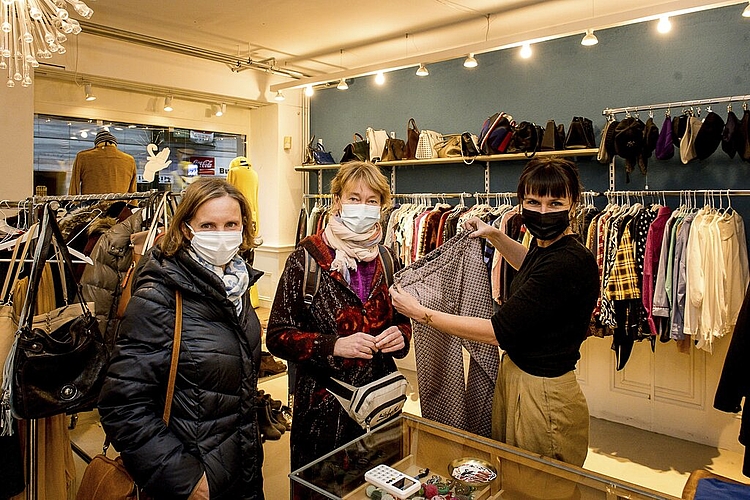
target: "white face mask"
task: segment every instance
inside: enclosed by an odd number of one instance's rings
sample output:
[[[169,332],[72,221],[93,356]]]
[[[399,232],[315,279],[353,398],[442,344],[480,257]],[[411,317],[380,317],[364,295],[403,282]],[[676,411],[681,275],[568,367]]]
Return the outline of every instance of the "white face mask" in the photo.
[[[358,204],[342,204],[339,216],[342,222],[352,231],[358,234],[364,233],[370,230],[374,225],[380,221],[380,206],[376,205]]]
[[[207,231],[195,232],[191,226],[186,223],[193,235],[191,242],[191,246],[199,256],[214,265],[219,266],[225,265],[236,255],[243,240],[243,234],[242,230],[236,231]]]

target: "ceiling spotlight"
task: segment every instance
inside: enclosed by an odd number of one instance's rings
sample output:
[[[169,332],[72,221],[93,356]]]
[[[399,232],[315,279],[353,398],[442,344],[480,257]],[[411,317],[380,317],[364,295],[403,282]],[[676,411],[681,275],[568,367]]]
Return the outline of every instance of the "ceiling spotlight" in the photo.
[[[285,100],[285,96],[284,96],[282,91],[280,90],[279,90],[274,98],[274,100],[278,101],[280,102]]]
[[[169,95],[165,97],[163,110],[167,112],[169,112],[173,111],[172,102],[173,96]]]
[[[474,68],[478,66],[478,62],[475,58],[473,53],[470,53],[463,63],[463,66],[467,68]]]
[[[377,85],[383,85],[385,82],[385,78],[383,70],[376,73],[375,80],[374,80]]]
[[[417,69],[415,74],[418,76],[428,76],[429,72],[422,62],[421,64],[420,62],[419,68]]]
[[[84,88],[85,90],[85,100],[88,101],[92,101],[96,100],[96,96],[93,94],[91,84],[85,84]]]
[[[657,31],[662,34],[667,33],[671,30],[671,23],[668,16],[661,16],[657,25]]]
[[[220,117],[226,112],[226,105],[225,103],[221,103],[219,109],[216,111],[215,116]]]
[[[530,48],[530,43],[527,42],[522,45],[520,52],[520,56],[525,59],[527,59],[531,57],[532,53],[531,46]]]
[[[746,6],[742,13],[742,16],[745,17],[750,17],[750,2],[748,2],[748,6]]]
[[[340,90],[347,90],[349,87],[344,78],[341,78],[336,88]]]
[[[310,97],[314,95],[314,90],[312,85],[307,85],[305,88],[304,93],[306,96]]]
[[[587,29],[585,35],[581,41],[581,45],[586,46],[592,46],[597,44],[598,42],[598,38],[594,34],[592,29]]]

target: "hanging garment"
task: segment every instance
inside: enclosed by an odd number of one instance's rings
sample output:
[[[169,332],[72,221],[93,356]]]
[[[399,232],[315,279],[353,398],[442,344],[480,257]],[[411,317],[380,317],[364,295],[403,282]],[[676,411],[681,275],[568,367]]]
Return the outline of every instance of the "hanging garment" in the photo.
[[[482,343],[466,340],[440,332],[431,327],[413,322],[413,336],[422,416],[426,418],[480,435],[489,437],[491,432],[492,403],[499,362],[499,351],[497,347]],[[446,241],[443,245],[395,275],[395,280],[404,290],[418,298],[421,304],[433,309],[453,314],[489,319],[493,312],[489,279],[482,257],[481,243],[478,238],[469,238],[466,232]],[[463,346],[471,356],[467,380],[464,382]]]

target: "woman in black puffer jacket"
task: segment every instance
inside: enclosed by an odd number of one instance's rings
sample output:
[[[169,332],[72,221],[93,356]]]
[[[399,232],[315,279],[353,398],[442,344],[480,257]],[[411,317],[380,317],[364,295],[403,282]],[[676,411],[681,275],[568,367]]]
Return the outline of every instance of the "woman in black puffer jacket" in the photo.
[[[199,179],[186,190],[165,236],[144,258],[133,284],[133,293],[121,325],[120,333],[99,402],[102,425],[137,484],[156,499],[263,499],[262,470],[263,453],[259,434],[255,401],[260,353],[260,324],[246,292],[262,273],[246,266],[236,252],[252,247],[253,236],[249,206],[241,193],[221,179]],[[162,421],[175,321],[175,292],[181,289],[183,300],[183,326],[177,377],[169,426]]]

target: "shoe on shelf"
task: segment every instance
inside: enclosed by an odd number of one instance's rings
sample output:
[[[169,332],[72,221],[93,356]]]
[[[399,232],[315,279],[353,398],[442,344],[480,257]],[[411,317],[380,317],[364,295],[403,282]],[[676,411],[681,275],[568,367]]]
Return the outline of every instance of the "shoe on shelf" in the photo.
[[[257,412],[258,423],[262,438],[266,440],[280,440],[282,432],[277,427],[272,420],[270,406],[261,399],[258,399]],[[276,422],[277,426],[278,422]]]
[[[259,377],[265,377],[282,373],[287,372],[287,366],[282,362],[278,360],[272,355],[269,353],[262,351],[260,364]]]

